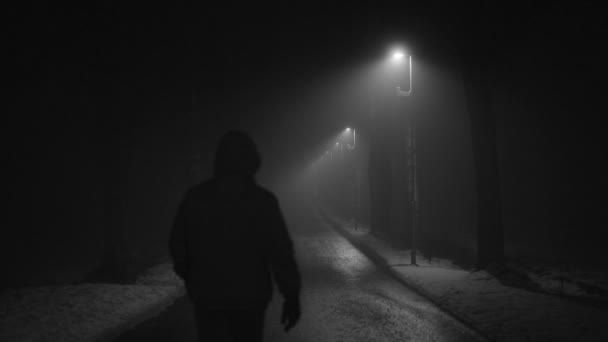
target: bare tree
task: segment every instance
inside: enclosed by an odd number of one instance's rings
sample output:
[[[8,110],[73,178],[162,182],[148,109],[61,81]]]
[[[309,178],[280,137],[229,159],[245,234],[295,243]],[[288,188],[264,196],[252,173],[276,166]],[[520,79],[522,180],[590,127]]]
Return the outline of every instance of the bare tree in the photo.
[[[461,47],[463,78],[470,122],[475,175],[475,191],[477,199],[477,268],[481,269],[493,264],[504,265],[504,232],[502,216],[502,207],[497,146],[497,136],[496,121],[497,109],[493,99],[493,93],[501,66],[502,60],[499,52],[506,27],[497,8],[489,6],[485,3],[481,2],[476,5],[476,11],[469,13],[469,25],[464,31]]]

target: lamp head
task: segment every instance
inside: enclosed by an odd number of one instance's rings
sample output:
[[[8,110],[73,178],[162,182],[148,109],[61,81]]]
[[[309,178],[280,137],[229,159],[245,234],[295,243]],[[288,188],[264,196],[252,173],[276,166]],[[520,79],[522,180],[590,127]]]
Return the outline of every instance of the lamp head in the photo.
[[[401,50],[395,50],[392,54],[392,60],[398,62],[399,62],[404,59],[405,55],[403,51]]]

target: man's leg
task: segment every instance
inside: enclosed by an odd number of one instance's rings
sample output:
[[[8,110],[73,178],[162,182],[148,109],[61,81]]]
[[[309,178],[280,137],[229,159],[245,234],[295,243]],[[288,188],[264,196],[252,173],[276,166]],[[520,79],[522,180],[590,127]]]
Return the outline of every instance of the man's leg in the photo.
[[[230,318],[227,312],[223,310],[211,309],[206,308],[200,305],[195,305],[195,310],[197,326],[197,334],[199,342],[232,342],[233,340],[230,335],[231,328],[229,323]]]
[[[265,314],[266,307],[258,307],[260,308],[237,310],[230,311],[229,327],[231,334],[233,337],[235,342],[263,342]]]

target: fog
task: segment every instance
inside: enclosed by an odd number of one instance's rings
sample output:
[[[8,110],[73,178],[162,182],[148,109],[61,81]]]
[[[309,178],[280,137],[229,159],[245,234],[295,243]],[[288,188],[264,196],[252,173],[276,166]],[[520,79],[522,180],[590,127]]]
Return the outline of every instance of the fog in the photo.
[[[213,177],[215,151],[222,136],[231,129],[248,133],[256,143],[262,162],[255,180],[277,196],[292,235],[305,233],[314,212],[326,211],[369,229],[371,235],[405,251],[415,246],[426,258],[444,258],[467,270],[483,269],[491,263],[544,264],[553,268],[592,272],[606,267],[603,239],[604,137],[601,126],[606,54],[598,49],[600,33],[596,20],[582,20],[589,13],[581,7],[580,14],[568,14],[561,6],[545,10],[512,11],[475,24],[457,20],[474,14],[456,6],[386,10],[359,8],[349,12],[278,8],[277,15],[258,7],[256,14],[228,9],[181,8],[84,6],[80,8],[21,8],[22,17],[12,28],[15,55],[14,106],[5,123],[10,208],[2,244],[6,289],[55,284],[130,283],[145,268],[170,260],[167,244],[180,201],[191,187]],[[396,47],[401,48],[413,64],[390,59]],[[395,87],[412,92],[407,96],[396,96]],[[410,144],[415,127],[415,148]]]

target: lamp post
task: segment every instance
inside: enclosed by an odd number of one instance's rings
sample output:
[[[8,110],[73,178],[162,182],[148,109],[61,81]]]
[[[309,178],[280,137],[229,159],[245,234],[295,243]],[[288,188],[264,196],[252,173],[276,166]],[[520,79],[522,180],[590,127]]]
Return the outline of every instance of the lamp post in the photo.
[[[402,91],[400,87],[401,86],[396,86],[396,95],[399,96],[410,96],[412,91],[412,64],[411,55],[408,55],[409,79],[409,89],[406,91]],[[399,63],[402,61],[405,56],[403,52],[399,51],[395,51],[392,56],[392,58],[395,62]]]
[[[353,203],[354,212],[353,216],[354,222],[354,228],[358,230],[358,215],[360,211],[360,187],[359,174],[358,170],[356,166],[356,158],[352,158],[353,165],[353,178],[354,176],[353,183],[354,181],[353,197],[354,205]],[[346,144],[347,149],[351,150],[355,153],[356,143],[356,129],[347,127],[345,131],[347,133],[352,133],[353,141],[352,145],[347,143]]]
[[[348,148],[352,150],[353,149],[355,149],[356,145],[356,130],[349,127],[347,127],[345,131],[347,132],[351,132],[352,130],[353,138],[353,143],[352,145],[348,144],[347,145]]]
[[[411,205],[412,212],[411,247],[411,265],[418,266],[417,262],[416,241],[416,232],[418,224],[418,209],[419,204],[418,197],[417,174],[416,145],[416,129],[413,118],[410,118],[408,126],[407,138],[408,156],[407,165],[409,169],[408,176],[409,197]],[[397,97],[409,97],[412,93],[412,62],[411,55],[408,55],[409,89],[406,91],[401,90],[400,86],[395,86],[395,92]],[[404,59],[405,55],[402,51],[395,51],[392,56],[393,60],[399,63]]]
[[[338,142],[336,142],[335,145],[339,152],[338,151],[341,160],[345,159],[344,158],[344,147],[342,143]]]
[[[322,164],[326,159],[333,165],[334,155],[337,154],[336,159],[343,161],[335,165],[337,174],[340,174],[344,170],[348,170],[349,168],[347,159],[353,159],[346,156],[350,155],[349,150],[354,152],[356,148],[356,130],[348,127],[339,135],[338,141],[333,144],[329,149],[324,152],[320,159]],[[360,196],[359,177],[356,165],[352,167],[354,176],[353,203],[354,201],[353,207],[355,208],[355,212],[353,216],[355,223],[355,229],[358,229],[358,222],[357,214],[360,208]],[[346,135],[350,135],[352,132],[352,145],[348,141],[344,141]],[[339,186],[344,186],[341,182]]]

